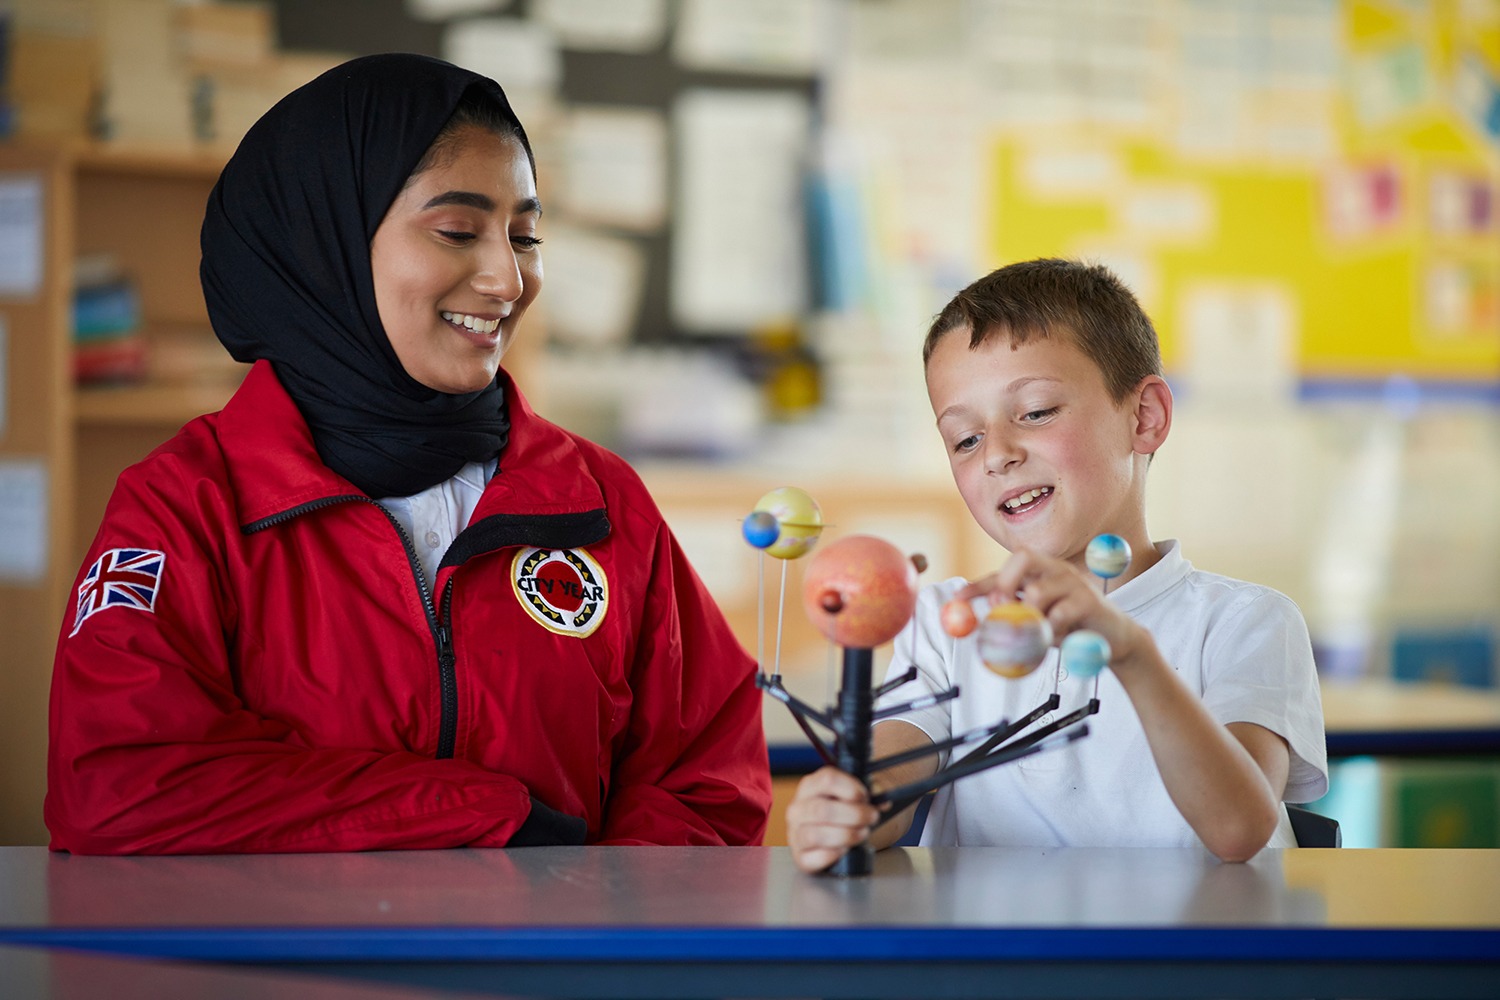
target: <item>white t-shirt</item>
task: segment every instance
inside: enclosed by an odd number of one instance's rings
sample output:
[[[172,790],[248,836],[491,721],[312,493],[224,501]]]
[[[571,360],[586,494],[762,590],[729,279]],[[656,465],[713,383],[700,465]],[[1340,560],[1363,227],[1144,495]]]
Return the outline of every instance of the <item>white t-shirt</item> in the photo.
[[[1320,694],[1306,624],[1293,601],[1269,588],[1192,569],[1174,540],[1157,543],[1160,561],[1107,597],[1151,632],[1162,655],[1220,723],[1251,722],[1287,739],[1291,759],[1285,801],[1305,803],[1327,791],[1327,762]],[[937,791],[920,840],[924,846],[979,845],[1032,846],[1193,846],[1201,843],[1168,796],[1132,703],[1112,671],[1107,669],[1096,679],[1100,710],[1087,718],[1088,736],[958,780]],[[895,717],[920,727],[934,742],[1030,713],[1056,688],[1062,704],[1048,719],[1084,706],[1095,691],[1095,679],[1059,678],[1056,648],[1033,674],[1012,681],[993,674],[978,660],[975,635],[956,640],[941,629],[939,611],[966,581],[954,579],[923,588],[913,619],[895,641],[889,676],[897,676],[915,663],[920,676],[886,695],[880,705],[896,705],[958,685],[962,691],[955,700]],[[1296,846],[1289,820],[1284,815],[1268,847]],[[978,742],[954,750],[955,760]]]

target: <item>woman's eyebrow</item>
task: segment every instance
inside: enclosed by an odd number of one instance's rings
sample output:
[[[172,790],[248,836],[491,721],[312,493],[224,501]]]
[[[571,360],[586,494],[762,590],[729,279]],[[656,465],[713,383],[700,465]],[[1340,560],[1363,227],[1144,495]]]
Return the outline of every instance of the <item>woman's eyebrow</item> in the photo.
[[[495,207],[495,201],[482,193],[450,190],[432,198],[423,206],[424,210],[436,207],[453,205],[473,208],[484,211],[493,211]]]
[[[496,209],[496,202],[486,194],[474,192],[451,190],[435,196],[423,205],[423,210],[450,205],[472,208],[490,213]],[[541,213],[540,201],[534,197],[526,197],[517,202],[513,210],[514,214]]]

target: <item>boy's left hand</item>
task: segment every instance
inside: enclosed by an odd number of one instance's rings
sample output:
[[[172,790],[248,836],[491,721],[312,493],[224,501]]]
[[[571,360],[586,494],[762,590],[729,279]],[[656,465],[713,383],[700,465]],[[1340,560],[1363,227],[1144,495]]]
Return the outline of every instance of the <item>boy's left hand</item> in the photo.
[[[1049,620],[1056,643],[1073,631],[1087,629],[1097,632],[1111,645],[1111,667],[1128,660],[1141,644],[1144,629],[1105,599],[1097,577],[1065,561],[1025,548],[1019,548],[998,572],[970,583],[954,596],[967,601],[983,595],[994,603],[1018,600],[1032,606]]]

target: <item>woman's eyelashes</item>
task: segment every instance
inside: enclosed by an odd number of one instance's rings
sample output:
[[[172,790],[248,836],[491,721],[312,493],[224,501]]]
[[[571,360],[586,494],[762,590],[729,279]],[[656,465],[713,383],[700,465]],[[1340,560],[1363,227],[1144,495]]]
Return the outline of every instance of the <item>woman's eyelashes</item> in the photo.
[[[469,245],[479,237],[476,233],[467,231],[438,229],[437,234],[445,240],[456,245]],[[540,246],[543,241],[536,236],[524,235],[514,235],[509,238],[511,243],[521,250],[526,251],[532,250]]]

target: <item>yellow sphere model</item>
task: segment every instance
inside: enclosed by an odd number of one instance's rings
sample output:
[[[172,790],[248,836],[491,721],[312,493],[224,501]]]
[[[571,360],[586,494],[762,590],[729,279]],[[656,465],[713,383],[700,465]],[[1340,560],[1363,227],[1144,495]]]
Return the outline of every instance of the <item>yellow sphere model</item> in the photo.
[[[824,526],[820,508],[807,492],[790,486],[768,491],[755,505],[752,512],[769,512],[781,528],[776,541],[763,550],[777,559],[792,560],[807,554],[819,539]]]
[[[1042,662],[1052,641],[1052,630],[1047,620],[1030,605],[1019,603],[1002,603],[992,607],[979,625],[978,652],[983,663],[994,673],[1007,678],[1019,678],[1031,672]]]

